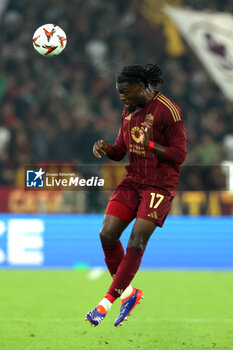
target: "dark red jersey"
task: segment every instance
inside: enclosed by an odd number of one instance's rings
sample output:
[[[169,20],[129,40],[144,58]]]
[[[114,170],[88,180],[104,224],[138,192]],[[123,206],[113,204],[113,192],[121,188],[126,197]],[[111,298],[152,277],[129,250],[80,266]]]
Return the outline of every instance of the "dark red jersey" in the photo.
[[[127,171],[124,177],[139,184],[151,185],[166,190],[174,197],[180,173],[180,165],[185,160],[186,154],[186,136],[180,108],[170,99],[161,93],[157,91],[152,100],[147,103],[143,108],[137,108],[133,113],[129,113],[126,107],[123,112],[120,130],[115,144],[113,145],[114,153],[111,159],[118,161],[122,159],[128,151],[129,155],[129,165],[126,166]],[[149,121],[152,125],[149,139],[165,147],[165,155],[163,158],[158,156],[140,143],[140,132],[141,124],[145,121]]]

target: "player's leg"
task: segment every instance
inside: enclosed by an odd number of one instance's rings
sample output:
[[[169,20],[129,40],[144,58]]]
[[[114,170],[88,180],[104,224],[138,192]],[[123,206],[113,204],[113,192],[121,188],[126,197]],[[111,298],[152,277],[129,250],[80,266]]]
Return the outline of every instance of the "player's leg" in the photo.
[[[108,291],[107,296],[109,300],[113,301],[120,296],[125,289],[130,283],[134,277],[141,263],[142,257],[146,248],[146,246],[152,233],[153,233],[157,225],[153,222],[149,221],[139,218],[137,218],[132,231],[129,241],[127,249],[126,254],[122,260],[120,266],[119,266],[113,281]]]
[[[117,201],[110,201],[108,206],[106,210],[106,215],[105,215],[102,228],[100,232],[100,237],[103,249],[105,256],[105,261],[111,275],[114,277],[121,262],[124,256],[124,250],[122,245],[119,239],[123,231],[135,216],[135,212]],[[98,306],[88,313],[86,315],[86,319],[90,321],[93,325],[98,325],[103,319],[112,306],[112,302],[108,298],[104,298],[99,302]]]
[[[135,223],[131,234],[127,249],[126,255],[122,259],[116,273],[112,283],[105,297],[100,302],[97,307],[88,313],[86,317],[89,321],[95,325],[98,325],[103,319],[111,308],[112,304],[126,289],[130,284],[139,268],[146,246],[151,235],[156,227],[155,223],[138,218]],[[130,314],[134,307],[135,307],[142,297],[142,291],[132,287],[132,292],[125,299],[122,304],[125,303],[127,307],[124,307],[124,315],[121,311],[115,323],[116,326],[123,321],[128,314]],[[118,236],[114,236],[115,241]]]
[[[135,223],[129,240],[127,249],[135,248],[138,249],[142,250],[144,252],[148,243],[149,239],[157,226],[156,222],[149,221],[138,217]]]
[[[119,287],[124,287],[124,283],[130,283],[133,279],[140,266],[143,255],[150,237],[154,231],[157,225],[153,222],[149,221],[139,218],[137,218],[130,237],[125,257],[122,261],[112,284],[109,289],[108,293],[115,298],[118,298],[116,291],[120,293]],[[120,311],[114,323],[115,326],[121,325],[124,320],[130,315],[132,311],[139,302],[143,298],[143,294],[141,290],[133,288],[130,294],[125,296],[121,301]]]
[[[110,273],[112,277],[116,274],[116,272],[121,261],[124,256],[124,249],[119,239],[122,233],[127,226],[125,222],[117,217],[110,215],[105,215],[102,228],[100,232],[100,238],[105,258],[105,262]]]
[[[122,245],[119,239],[121,235],[124,230],[135,216],[135,212],[118,201],[114,200],[115,201],[110,201],[107,207],[104,219],[102,228],[100,232],[100,237],[105,257],[105,261],[109,271],[112,276],[114,276],[122,259],[124,256],[124,250]]]

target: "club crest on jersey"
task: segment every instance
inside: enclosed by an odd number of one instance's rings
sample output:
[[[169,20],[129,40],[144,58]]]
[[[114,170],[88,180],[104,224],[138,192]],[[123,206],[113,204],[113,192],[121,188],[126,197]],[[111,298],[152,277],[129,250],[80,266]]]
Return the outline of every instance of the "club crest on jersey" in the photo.
[[[136,143],[139,143],[140,141],[140,128],[137,126],[136,126],[132,128],[131,131],[131,135],[133,139]]]

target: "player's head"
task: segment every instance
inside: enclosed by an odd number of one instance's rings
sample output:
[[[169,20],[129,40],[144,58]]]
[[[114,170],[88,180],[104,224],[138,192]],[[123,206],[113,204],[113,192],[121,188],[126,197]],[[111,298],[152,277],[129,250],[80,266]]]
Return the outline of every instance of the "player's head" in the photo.
[[[155,64],[148,64],[144,67],[140,65],[135,65],[125,66],[117,75],[116,83],[116,87],[118,91],[120,96],[120,100],[125,103],[125,105],[132,109],[138,106],[141,107],[146,103],[146,94],[147,92],[155,90],[158,84],[164,82],[160,77],[162,73],[158,66]]]

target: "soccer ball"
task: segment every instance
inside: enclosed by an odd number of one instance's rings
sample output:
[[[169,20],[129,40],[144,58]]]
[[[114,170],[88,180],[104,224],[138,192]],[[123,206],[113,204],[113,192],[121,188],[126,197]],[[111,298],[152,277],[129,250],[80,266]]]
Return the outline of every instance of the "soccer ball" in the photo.
[[[46,24],[41,26],[35,31],[35,32],[33,36],[33,46],[38,53],[43,56],[50,57],[59,55],[65,48],[67,43],[67,38],[65,32],[58,25],[52,24]]]

